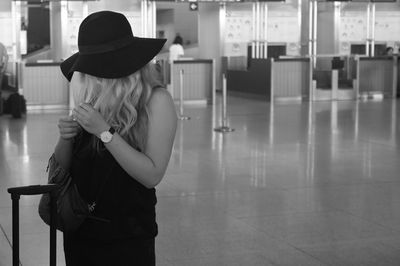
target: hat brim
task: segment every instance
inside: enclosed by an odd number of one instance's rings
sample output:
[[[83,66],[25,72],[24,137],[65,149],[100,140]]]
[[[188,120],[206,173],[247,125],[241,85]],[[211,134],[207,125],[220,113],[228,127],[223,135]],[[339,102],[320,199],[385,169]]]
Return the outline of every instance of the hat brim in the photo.
[[[77,71],[98,77],[111,79],[124,77],[136,72],[143,67],[155,57],[160,52],[166,41],[166,39],[145,38],[133,37],[133,39],[131,44],[120,49],[109,52],[96,54],[81,54],[78,52],[71,56],[61,63],[61,70],[64,75],[70,82],[74,71]]]

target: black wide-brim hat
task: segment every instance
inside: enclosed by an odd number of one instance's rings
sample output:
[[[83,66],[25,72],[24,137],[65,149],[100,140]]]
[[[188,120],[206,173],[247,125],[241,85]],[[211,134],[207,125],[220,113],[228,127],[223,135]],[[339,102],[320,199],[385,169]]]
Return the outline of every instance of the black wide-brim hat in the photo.
[[[159,53],[167,39],[143,38],[135,37],[132,32],[131,26],[125,16],[119,13],[108,11],[102,11],[93,13],[84,19],[79,28],[78,41],[79,51],[61,63],[61,71],[70,82],[74,71],[77,71],[98,77],[111,79],[125,77],[137,71],[143,67],[155,57]]]

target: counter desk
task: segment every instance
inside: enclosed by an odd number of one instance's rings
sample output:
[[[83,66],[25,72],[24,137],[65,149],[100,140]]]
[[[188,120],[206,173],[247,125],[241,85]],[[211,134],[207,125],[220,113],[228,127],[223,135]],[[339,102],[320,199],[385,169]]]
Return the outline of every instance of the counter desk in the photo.
[[[57,107],[69,107],[70,99],[68,82],[63,76],[60,69],[60,62],[34,62],[23,64],[21,68],[21,88],[26,99],[28,107],[32,108],[37,107]],[[212,102],[215,97],[215,65],[213,60],[203,59],[194,59],[192,60],[178,60],[173,63],[171,69],[171,82],[172,88],[171,93],[175,101],[179,99],[180,87],[180,71],[183,70],[183,97],[185,102],[190,102],[203,103]]]
[[[171,94],[174,100],[180,100],[181,84],[182,82],[183,101],[186,103],[205,103],[214,102],[215,96],[215,65],[214,60],[208,59],[192,59],[188,60],[175,60],[171,65]]]
[[[312,82],[312,65],[309,57],[294,57],[292,58],[287,58],[271,59],[271,100],[287,99],[291,100],[293,99],[298,100],[309,99],[310,97]]]
[[[269,101],[271,94],[271,60],[267,59],[249,59],[249,61],[246,60],[241,63],[246,64],[240,67],[236,65],[233,70],[228,62],[227,71],[227,90],[230,92],[235,92],[251,94],[256,95],[265,99]],[[232,61],[232,58],[229,58],[229,61]]]
[[[235,60],[229,59],[227,65],[227,87],[229,91],[248,93],[260,96],[267,100],[273,101],[276,100],[284,100],[293,99],[300,100],[309,97],[312,75],[311,76],[312,68],[310,58],[305,57],[282,58],[276,59],[271,58],[265,59],[249,59],[248,65],[238,67]],[[241,60],[243,65],[246,61]],[[230,63],[235,61],[235,65]]]
[[[28,108],[41,107],[47,107],[64,108],[69,106],[69,89],[68,82],[62,74],[60,68],[60,62],[33,62],[31,63],[26,63],[21,65],[21,82],[20,87],[23,91],[24,96],[27,102]]]
[[[385,97],[391,98],[395,98],[397,94],[398,65],[398,56],[383,56],[381,57],[361,57],[357,58],[357,85],[356,87],[357,95],[360,96],[367,94],[374,94],[378,93],[383,95]]]

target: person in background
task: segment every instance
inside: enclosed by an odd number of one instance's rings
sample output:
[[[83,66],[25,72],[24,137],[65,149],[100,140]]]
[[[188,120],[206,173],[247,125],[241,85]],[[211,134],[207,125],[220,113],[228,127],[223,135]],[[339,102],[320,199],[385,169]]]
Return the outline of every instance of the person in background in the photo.
[[[163,178],[170,158],[177,125],[175,106],[169,93],[159,84],[152,60],[159,52],[165,43],[166,39],[139,38],[133,35],[130,24],[123,14],[109,11],[102,11],[91,14],[85,18],[79,27],[78,42],[79,52],[71,56],[61,64],[61,71],[68,80],[73,93],[75,106],[70,116],[60,118],[58,124],[60,136],[54,152],[55,161],[62,167],[70,172],[80,194],[88,204],[88,209],[91,214],[75,232],[64,232],[64,251],[67,266],[96,265],[96,266],[155,265],[155,238],[158,232],[155,209],[157,200],[155,188]]]
[[[392,56],[394,51],[393,47],[389,46],[385,49],[385,55],[390,56]]]
[[[7,68],[8,60],[9,58],[6,47],[0,42],[0,92],[2,89],[3,77]]]
[[[182,37],[178,33],[175,38],[172,45],[169,48],[169,62],[171,63],[175,60],[177,60],[184,55],[184,50],[182,44],[183,46],[183,41]]]

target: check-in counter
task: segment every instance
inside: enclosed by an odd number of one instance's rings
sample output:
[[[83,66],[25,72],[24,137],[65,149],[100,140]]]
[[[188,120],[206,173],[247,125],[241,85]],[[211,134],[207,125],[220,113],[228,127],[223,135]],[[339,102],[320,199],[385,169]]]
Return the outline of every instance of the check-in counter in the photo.
[[[260,96],[267,100],[270,100],[271,94],[271,59],[248,59],[248,65],[241,69],[231,69],[228,64],[226,72],[227,78],[227,90],[230,92],[235,92],[251,94]]]
[[[356,90],[359,97],[361,96],[375,94],[381,94],[385,97],[391,98],[396,97],[397,83],[397,71],[398,63],[397,56],[384,56],[380,57],[357,57],[357,83]]]
[[[205,103],[214,102],[215,96],[215,64],[213,59],[187,59],[183,60],[175,60],[171,65],[171,94],[174,100],[180,100],[181,83],[182,81],[182,91],[183,101],[186,103]]]
[[[60,62],[32,62],[23,64],[21,68],[21,82],[20,87],[23,91],[24,96],[27,102],[28,107],[40,106],[45,107],[68,107],[69,101],[69,95],[68,82],[63,76],[60,69]]]
[[[279,100],[294,99],[296,100],[309,99],[312,83],[312,66],[310,58],[306,57],[298,57],[296,58],[286,58],[272,59],[271,64],[271,100]]]
[[[311,95],[311,99],[315,101],[349,100],[356,100],[356,71],[357,63],[352,56],[332,54],[333,55],[318,55],[316,58],[316,66],[313,71],[312,78],[313,76],[313,81]]]
[[[249,59],[247,67],[247,61],[240,58],[230,58],[226,60],[227,76],[227,89],[234,92],[247,93],[264,97],[267,100],[300,100],[309,98],[312,81],[312,67],[310,58],[306,57],[284,57],[275,59],[271,58],[265,59]]]

